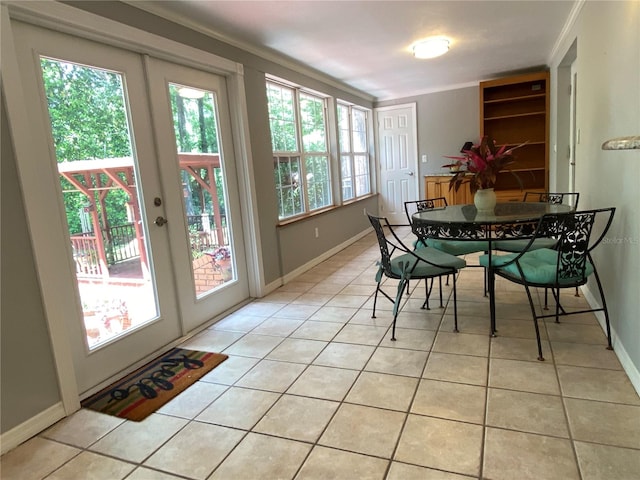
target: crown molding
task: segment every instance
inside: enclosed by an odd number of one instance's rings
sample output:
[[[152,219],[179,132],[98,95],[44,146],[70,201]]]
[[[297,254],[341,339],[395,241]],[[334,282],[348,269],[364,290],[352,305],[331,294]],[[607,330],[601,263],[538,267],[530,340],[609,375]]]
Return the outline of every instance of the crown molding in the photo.
[[[152,3],[135,0],[121,0],[121,2],[178,24],[256,56],[317,80],[356,96],[372,102],[376,100],[375,96],[348,85],[335,78],[311,68],[301,63],[294,61],[287,57],[278,54],[271,50],[259,47],[215,31],[200,21],[196,21],[183,15],[170,11],[160,3]]]
[[[547,64],[552,65],[553,60],[560,51],[561,46],[564,44],[574,26],[575,22],[586,2],[586,0],[576,0],[568,17],[552,49],[547,58]]]

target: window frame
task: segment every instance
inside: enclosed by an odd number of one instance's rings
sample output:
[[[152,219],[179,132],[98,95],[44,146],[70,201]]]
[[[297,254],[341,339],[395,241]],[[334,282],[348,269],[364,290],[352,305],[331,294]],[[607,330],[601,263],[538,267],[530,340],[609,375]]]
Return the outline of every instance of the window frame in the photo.
[[[371,159],[371,141],[370,137],[371,133],[371,111],[367,108],[343,101],[338,100],[336,109],[337,113],[336,126],[338,133],[338,165],[340,173],[340,192],[342,203],[349,203],[366,197],[374,193]],[[354,110],[364,114],[364,132],[365,138],[363,143],[365,150],[356,152],[354,146]],[[356,157],[366,157],[367,172],[363,175],[367,177],[368,191],[364,192],[358,192],[357,183],[358,176],[363,177],[357,174],[356,161]],[[343,162],[346,156],[349,164],[351,183],[351,188],[353,192],[353,196],[345,199],[344,190]],[[341,128],[341,108],[346,108],[348,111],[348,129]],[[343,148],[342,133],[346,130],[349,137],[348,141],[349,145],[347,149]]]
[[[286,222],[334,207],[336,204],[334,196],[334,179],[333,164],[331,152],[331,141],[329,115],[329,107],[330,97],[309,89],[267,76],[265,90],[269,91],[270,86],[288,90],[292,92],[293,121],[295,132],[296,150],[279,151],[274,149],[274,135],[272,127],[273,120],[269,106],[269,96],[267,92],[267,103],[272,152],[272,159],[274,163],[274,181],[276,173],[275,165],[284,161],[297,163],[299,177],[298,182],[301,194],[300,204],[301,210],[299,211],[293,208],[294,213],[286,216],[281,216],[284,199],[281,182],[275,181],[276,192],[278,196],[278,216],[280,222]],[[322,101],[324,140],[325,151],[306,151],[304,146],[303,123],[301,107],[301,100],[303,96]],[[327,199],[327,203],[317,207],[311,208],[307,166],[307,163],[319,159],[323,158],[326,163],[326,172],[327,178],[324,183],[327,189],[323,196]]]

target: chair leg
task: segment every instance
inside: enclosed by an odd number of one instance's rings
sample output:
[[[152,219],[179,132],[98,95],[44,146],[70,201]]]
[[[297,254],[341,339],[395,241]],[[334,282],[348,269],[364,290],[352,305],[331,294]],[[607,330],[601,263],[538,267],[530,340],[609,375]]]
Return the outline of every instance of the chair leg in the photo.
[[[449,275],[447,275],[446,278],[446,286],[449,286]]]
[[[538,360],[543,361],[545,360],[542,353],[542,349],[541,342],[539,326],[538,322],[538,318],[536,314],[535,307],[528,285],[524,284],[533,317],[537,343],[538,349]]]
[[[549,288],[545,287],[544,292],[544,306],[543,308],[544,310],[548,310],[548,289]]]
[[[579,289],[577,286],[575,289],[575,297],[580,297]]]
[[[560,323],[559,320],[559,316],[562,315],[566,314],[566,312],[562,306],[560,302],[560,289],[555,289],[551,288],[552,293],[555,301],[556,303],[556,313],[555,317],[556,319],[556,323]]]
[[[486,297],[488,293],[488,275],[487,270],[485,267],[483,274],[484,293],[485,298]]]
[[[392,328],[392,334],[391,341],[396,341],[395,332],[397,315],[397,311],[394,315],[393,319]]]
[[[604,293],[600,279],[598,273],[594,268],[594,277],[595,277],[601,299],[603,311],[605,316],[607,339],[608,343],[607,348],[609,350],[613,350],[610,325],[610,321]]]
[[[433,283],[433,278],[431,278],[430,283],[426,278],[425,281],[425,302],[423,302],[422,309],[430,310],[429,301],[430,296],[432,291]]]
[[[457,298],[456,279],[456,275],[454,272],[453,277],[453,293],[454,315],[454,332],[458,333],[459,332],[458,327],[457,306]]]
[[[408,283],[408,281],[404,279],[400,279],[400,284],[399,284],[396,296],[394,303],[393,313],[392,334],[391,340],[396,341],[395,335],[396,325],[396,321],[399,311],[399,306],[405,287],[404,283]]]
[[[442,283],[442,277],[440,276],[438,277],[439,283],[439,292],[440,304],[440,308],[444,308],[443,302]]]
[[[487,273],[487,283],[489,295],[490,317],[491,321],[490,328],[490,333],[492,337],[495,337],[497,332],[496,327],[495,314],[496,316],[495,297],[495,274],[493,268],[489,267]]]
[[[380,287],[380,282],[378,282],[376,287],[376,291],[375,291],[373,308],[372,317],[370,318],[376,318],[375,311],[376,313],[376,307],[378,294]]]

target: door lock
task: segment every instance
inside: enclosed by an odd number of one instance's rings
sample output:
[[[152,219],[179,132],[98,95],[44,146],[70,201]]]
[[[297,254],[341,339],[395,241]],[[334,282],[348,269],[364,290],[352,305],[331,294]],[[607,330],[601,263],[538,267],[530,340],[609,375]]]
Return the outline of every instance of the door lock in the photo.
[[[162,201],[160,197],[155,197],[154,200],[154,206],[160,206],[162,205]]]
[[[155,219],[154,223],[159,226],[161,227],[167,223],[168,223],[168,220],[165,218],[161,216],[159,216]]]

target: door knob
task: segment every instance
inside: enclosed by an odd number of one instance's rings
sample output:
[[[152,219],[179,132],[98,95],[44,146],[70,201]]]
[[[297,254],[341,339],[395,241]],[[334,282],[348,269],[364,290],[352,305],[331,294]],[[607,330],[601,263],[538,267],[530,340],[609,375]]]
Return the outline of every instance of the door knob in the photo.
[[[407,175],[412,176],[415,174],[411,171],[410,172],[406,172]]]
[[[159,216],[155,219],[154,223],[159,226],[161,227],[169,221],[165,218],[161,216]]]

